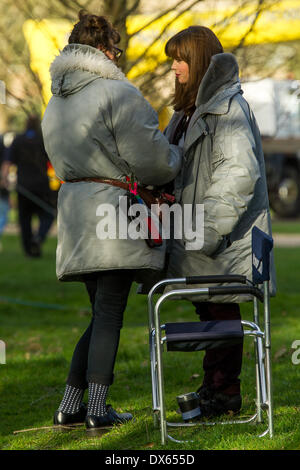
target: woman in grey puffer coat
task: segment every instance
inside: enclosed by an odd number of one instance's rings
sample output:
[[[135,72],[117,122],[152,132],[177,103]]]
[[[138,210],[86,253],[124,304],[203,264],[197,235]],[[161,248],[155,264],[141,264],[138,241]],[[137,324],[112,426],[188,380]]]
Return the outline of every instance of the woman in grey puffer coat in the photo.
[[[192,204],[195,215],[197,205],[204,205],[204,238],[202,247],[195,250],[189,240],[175,238],[171,249],[168,278],[177,278],[196,275],[241,274],[252,280],[252,265],[251,232],[254,225],[271,236],[271,226],[263,155],[259,130],[252,112],[242,95],[237,62],[232,54],[225,53],[218,39],[210,29],[199,26],[192,26],[180,32],[170,39],[166,46],[166,54],[173,59],[172,67],[176,76],[174,102],[175,112],[165,132],[170,142],[183,146],[183,167],[175,182],[176,201],[180,203],[184,213],[186,204]],[[205,374],[202,387],[198,389],[202,414],[208,416],[221,414],[230,410],[236,412],[241,408],[240,383],[239,376],[241,369],[243,348],[241,343],[228,348],[207,350],[203,364]],[[244,296],[228,295],[208,298],[196,295],[192,300],[202,321],[240,319],[239,303],[248,299]],[[273,259],[271,259],[271,294],[275,294],[275,277]]]
[[[65,182],[59,191],[58,209],[57,277],[63,281],[81,280],[85,282],[93,308],[92,322],[79,341],[74,352],[63,399],[54,417],[54,424],[66,424],[85,420],[89,430],[131,419],[131,414],[119,414],[105,404],[109,385],[113,382],[113,372],[124,311],[132,282],[140,277],[141,273],[164,268],[164,246],[149,249],[144,239],[134,240],[119,234],[119,211],[120,197],[126,194],[125,190],[112,185],[86,180],[86,178],[111,179],[126,182],[126,176],[134,175],[138,182],[145,185],[161,185],[174,179],[181,166],[181,151],[169,143],[167,139],[158,129],[157,115],[138,90],[130,84],[116,64],[116,57],[122,52],[114,45],[120,41],[120,35],[104,17],[82,13],[69,38],[69,43],[51,65],[52,91],[53,95],[47,107],[42,124],[45,148],[58,177]],[[99,236],[99,224],[118,227],[113,237]],[[89,389],[88,410],[81,405],[85,388]],[[99,217],[106,215],[105,222]]]

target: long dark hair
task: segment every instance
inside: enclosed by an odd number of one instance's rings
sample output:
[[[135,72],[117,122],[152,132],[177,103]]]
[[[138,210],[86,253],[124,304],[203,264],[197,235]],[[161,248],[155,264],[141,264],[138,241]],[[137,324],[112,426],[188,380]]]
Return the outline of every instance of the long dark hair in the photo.
[[[201,81],[205,74],[208,68],[213,55],[223,52],[223,48],[219,40],[216,36],[209,28],[202,26],[190,26],[170,38],[165,47],[165,52],[167,56],[177,60],[182,60],[188,64],[189,68],[189,78],[187,84],[181,84],[176,79],[175,86],[175,92],[172,103],[175,111],[184,110],[185,114],[190,114],[194,110],[196,98]]]
[[[112,25],[106,17],[86,13],[84,9],[79,12],[79,21],[75,25],[68,40],[69,44],[77,43],[78,44],[85,44],[97,48],[100,46],[101,50],[105,51],[107,50],[111,51],[114,45],[120,41],[120,35],[116,29]]]

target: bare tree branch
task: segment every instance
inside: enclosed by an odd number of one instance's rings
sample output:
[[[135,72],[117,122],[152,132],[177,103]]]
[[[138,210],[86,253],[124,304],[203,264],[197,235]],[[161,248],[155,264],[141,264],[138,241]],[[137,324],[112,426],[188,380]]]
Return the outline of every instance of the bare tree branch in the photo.
[[[127,9],[126,13],[126,17],[129,16],[137,10],[140,4],[140,0],[136,0],[132,6],[128,9]],[[125,17],[125,14],[124,15]]]
[[[127,50],[130,39],[134,41],[145,28],[155,28],[155,22],[172,12],[172,20],[168,15],[162,23],[161,31],[157,31],[156,37],[152,37],[139,57],[134,56],[132,63],[123,54],[120,65],[125,73],[150,57],[157,61],[156,53],[151,50],[164,36],[169,27],[187,11],[192,9],[203,0],[173,0],[172,6],[166,6],[163,2],[151,18],[145,19],[145,24],[134,31],[129,35],[126,21],[128,17],[139,13],[142,0],[46,0],[14,0],[1,0],[0,11],[0,65],[2,69],[2,75],[1,79],[6,81],[10,96],[21,102],[19,98],[13,94],[10,80],[16,70],[22,77],[22,90],[24,94],[24,109],[32,106],[39,107],[44,101],[43,86],[39,78],[39,74],[30,68],[30,54],[29,47],[24,47],[24,38],[22,32],[22,24],[29,19],[35,21],[37,25],[44,19],[52,19],[62,18],[74,22],[80,9],[85,9],[96,14],[106,14],[121,33],[121,47]],[[216,33],[218,37],[222,37],[228,26],[237,20],[238,16],[250,8],[253,13],[250,21],[244,34],[232,51],[238,55],[240,63],[245,65],[245,74],[255,74],[259,69],[259,75],[263,75],[263,68],[266,63],[257,52],[257,46],[245,47],[247,43],[247,38],[254,30],[262,14],[272,6],[277,4],[281,0],[241,0],[237,2],[232,2],[233,6],[228,15],[215,22],[211,27]],[[157,109],[167,102],[165,95],[160,90],[166,80],[170,67],[168,61],[158,64],[155,70],[146,72],[137,76],[134,80],[141,90],[155,105]],[[285,63],[290,69],[295,68],[300,72],[299,54],[290,54]],[[266,56],[270,57],[275,56],[277,47],[269,45],[266,49]],[[274,62],[268,59],[266,75],[270,76],[273,72]],[[53,43],[60,47],[51,28],[48,34]]]
[[[137,30],[130,34],[129,35],[130,40],[131,38],[150,26],[156,21],[158,20],[170,12],[174,10],[174,4],[173,6],[161,12],[155,17],[147,23]],[[182,4],[186,3],[187,0],[180,0],[175,6],[176,9],[180,7]],[[193,4],[186,7],[184,11],[186,11],[191,8],[194,4],[195,4],[200,2],[204,0],[198,0],[197,2],[193,2]]]
[[[258,20],[262,13],[267,7],[264,8],[265,0],[258,0],[257,3],[257,8],[252,22],[250,26],[246,32],[241,39],[237,46],[233,48],[231,52],[234,53],[240,48],[243,47],[244,44],[246,40],[249,35],[253,30]]]
[[[213,29],[215,29],[221,26],[224,28],[218,29],[218,35],[222,34],[227,27],[229,22],[236,17],[239,12],[246,6],[254,2],[252,1],[254,0],[244,0],[242,4],[237,6],[235,10],[229,15],[224,17],[220,20],[216,22],[209,26]]]
[[[25,100],[17,96],[8,88],[6,88],[6,92],[8,96],[12,97],[14,100],[18,101],[19,104],[22,108],[24,110],[26,109],[24,105],[25,101]]]
[[[135,66],[143,59],[144,59],[149,51],[157,41],[159,41],[164,32],[179,18],[187,11],[197,4],[198,2],[199,4],[199,0],[196,0],[190,4],[189,7],[187,7],[183,10],[179,12],[176,16],[166,23],[159,35],[151,42],[140,56],[131,64],[130,63],[130,68],[129,70],[133,68]]]

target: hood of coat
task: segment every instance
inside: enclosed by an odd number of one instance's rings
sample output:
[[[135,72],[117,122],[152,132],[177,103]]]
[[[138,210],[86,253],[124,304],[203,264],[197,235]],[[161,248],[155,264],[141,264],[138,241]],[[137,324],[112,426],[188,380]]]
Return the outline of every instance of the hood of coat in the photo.
[[[91,46],[79,44],[69,44],[61,51],[59,55],[55,58],[50,67],[50,73],[52,82],[51,89],[53,95],[62,96],[66,96],[75,93],[93,81],[99,78],[126,81],[128,80],[123,73],[114,62],[107,58],[103,52]]]
[[[196,100],[196,107],[199,108],[200,113],[225,114],[228,110],[230,98],[236,94],[241,92],[241,87],[239,77],[239,68],[236,60],[233,54],[229,53],[221,53],[213,56],[210,63],[209,67],[200,84]]]

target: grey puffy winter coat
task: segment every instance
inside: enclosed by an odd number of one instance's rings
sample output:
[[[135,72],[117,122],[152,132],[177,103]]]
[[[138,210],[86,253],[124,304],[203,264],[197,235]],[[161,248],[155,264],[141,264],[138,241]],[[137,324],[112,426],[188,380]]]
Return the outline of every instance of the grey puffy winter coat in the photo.
[[[64,181],[89,177],[101,177],[125,180],[126,175],[134,174],[139,182],[146,185],[161,185],[173,179],[179,171],[181,164],[181,151],[175,146],[170,145],[167,139],[158,129],[157,114],[137,89],[125,77],[121,70],[99,50],[86,45],[73,44],[65,47],[51,65],[52,91],[53,95],[48,105],[43,118],[42,127],[46,151],[58,177]],[[104,239],[98,236],[97,227],[102,218],[100,214],[103,204],[110,204],[119,216],[119,197],[125,194],[125,190],[95,182],[65,182],[59,191],[58,210],[57,276],[61,280],[81,280],[81,274],[104,270],[125,268],[143,270],[147,269],[160,270],[164,265],[165,246],[150,249],[143,239],[120,239],[117,224],[116,239]],[[111,214],[102,210],[108,224],[116,222]]]
[[[200,85],[196,101],[196,110],[193,115],[187,131],[183,149],[183,169],[176,179],[176,198],[184,209],[185,204],[192,204],[194,211],[197,204],[204,205],[204,243],[202,248],[197,250],[189,249],[185,240],[174,240],[170,258],[168,277],[177,277],[197,275],[230,274],[241,274],[252,280],[251,232],[254,225],[271,236],[271,227],[264,161],[259,130],[254,116],[242,95],[237,62],[232,54],[224,53],[213,56],[209,68]],[[236,295],[206,298],[202,296],[195,296],[193,300],[207,300],[217,302],[241,302],[246,300],[245,296]],[[176,128],[183,114],[177,111],[173,116],[165,132],[171,142]],[[275,274],[272,254],[271,259],[271,293],[275,295]]]

